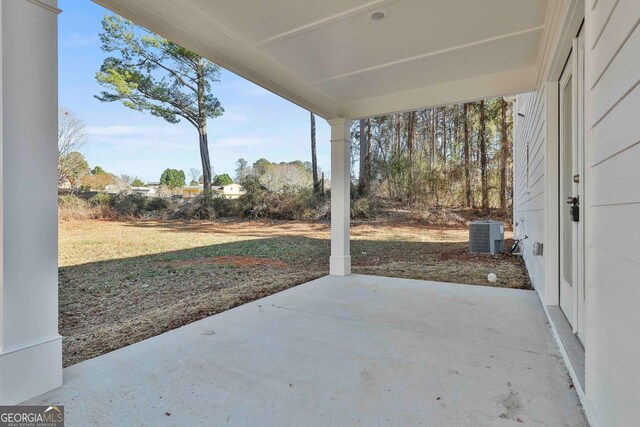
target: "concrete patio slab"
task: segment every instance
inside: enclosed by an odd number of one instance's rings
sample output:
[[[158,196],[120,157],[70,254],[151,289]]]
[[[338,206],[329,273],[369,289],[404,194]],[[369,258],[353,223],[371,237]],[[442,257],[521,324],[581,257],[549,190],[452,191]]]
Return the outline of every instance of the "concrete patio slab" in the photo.
[[[345,277],[327,276],[65,369],[65,386],[29,402],[33,404],[64,403],[68,426],[105,425],[271,425],[275,426],[356,425],[428,425],[481,426],[531,424],[557,426],[585,426],[584,414],[555,344],[537,295],[530,291],[353,275]]]

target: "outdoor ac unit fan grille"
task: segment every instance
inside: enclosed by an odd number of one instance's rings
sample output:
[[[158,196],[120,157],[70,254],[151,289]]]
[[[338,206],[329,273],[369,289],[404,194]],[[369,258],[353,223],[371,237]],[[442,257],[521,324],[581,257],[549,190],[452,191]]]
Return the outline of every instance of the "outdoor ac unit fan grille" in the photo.
[[[477,252],[486,253],[490,252],[490,232],[488,224],[471,224],[470,237],[470,252]]]

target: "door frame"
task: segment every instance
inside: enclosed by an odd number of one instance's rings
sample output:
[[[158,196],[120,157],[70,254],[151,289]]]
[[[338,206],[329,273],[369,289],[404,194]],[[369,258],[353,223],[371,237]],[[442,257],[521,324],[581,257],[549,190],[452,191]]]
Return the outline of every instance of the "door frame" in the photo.
[[[585,213],[586,209],[585,176],[585,153],[586,149],[585,138],[585,86],[584,49],[585,41],[584,28],[581,27],[578,33],[572,40],[572,48],[560,77],[558,87],[559,100],[558,105],[558,178],[558,230],[559,234],[558,247],[559,251],[558,274],[558,304],[569,321],[575,334],[584,342],[586,338],[585,319],[586,304],[585,263]],[[579,222],[571,224],[572,228],[572,237],[571,241],[572,251],[571,275],[573,283],[569,284],[563,279],[563,261],[562,257],[563,231],[562,223],[564,215],[568,215],[568,209],[564,199],[567,195],[561,192],[562,181],[563,143],[562,138],[563,122],[560,118],[563,111],[564,100],[561,95],[568,84],[571,80],[571,107],[572,147],[572,166],[571,176],[577,173],[579,180],[573,187],[571,196],[579,195]],[[571,302],[571,313],[566,313],[562,306],[562,290],[568,286],[572,289]]]
[[[562,338],[563,334],[562,327],[551,314],[551,308],[559,308],[559,225],[558,220],[559,196],[559,79],[573,44],[573,40],[579,32],[584,23],[587,5],[585,0],[568,0],[564,5],[567,9],[562,12],[558,24],[561,29],[552,39],[546,39],[550,56],[538,71],[538,90],[543,93],[545,127],[544,131],[545,142],[545,188],[543,221],[544,225],[543,282],[536,287],[555,339],[589,420],[593,420],[597,418],[590,402],[585,397],[585,384],[581,383],[577,371],[581,366],[574,364],[574,360],[568,353],[575,354],[581,350],[566,348]],[[587,165],[590,157],[589,146],[589,131],[585,127],[585,160]],[[585,86],[585,120],[588,121],[590,96],[588,86]],[[587,205],[590,199],[588,195],[582,206],[585,214],[585,230],[590,230]],[[589,346],[590,338],[582,347],[583,359],[589,360]],[[584,181],[586,189],[590,187],[589,167],[585,167]],[[588,244],[588,236],[586,236],[585,249],[587,260],[590,255]],[[585,272],[585,279],[586,292],[589,293],[588,272]],[[586,301],[585,316],[589,318],[590,303]],[[586,368],[584,379],[589,383],[589,370]],[[585,75],[585,84],[589,85],[589,76]],[[589,328],[585,323],[588,335]]]
[[[554,54],[549,60],[546,71],[542,70],[541,73],[546,76],[541,84],[544,89],[545,115],[545,183],[544,238],[546,243],[544,250],[544,285],[539,291],[544,306],[559,306],[560,266],[560,236],[558,212],[560,208],[559,191],[560,182],[559,177],[559,80],[573,46],[574,41],[583,26],[585,14],[583,1],[573,0],[563,26],[563,31],[553,50]]]

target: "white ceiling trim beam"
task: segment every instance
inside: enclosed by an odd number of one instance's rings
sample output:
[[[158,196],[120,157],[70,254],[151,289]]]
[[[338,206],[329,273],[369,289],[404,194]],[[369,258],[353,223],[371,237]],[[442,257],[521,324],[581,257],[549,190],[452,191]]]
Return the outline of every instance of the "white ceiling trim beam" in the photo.
[[[495,97],[513,95],[535,90],[536,86],[536,66],[527,68],[451,82],[438,85],[345,103],[341,112],[341,116],[357,119],[434,107],[458,103],[468,102]]]
[[[160,14],[140,2],[131,2],[127,0],[92,0],[102,6],[180,45],[197,53],[221,66],[274,93],[326,119],[338,118],[339,104],[331,97],[319,91],[288,70],[280,66],[273,60],[255,51],[252,46],[242,40],[217,21],[211,20],[205,21],[202,16],[198,16],[171,2],[162,2],[164,12],[171,8],[170,13]],[[217,37],[211,38],[204,35],[215,31]],[[215,44],[210,41],[215,39]]]
[[[359,14],[397,2],[398,0],[377,0],[334,15],[299,27],[265,39],[255,44],[256,47],[260,47],[287,39],[319,28],[324,27]]]
[[[313,82],[315,84],[319,84],[330,81],[361,74],[399,64],[411,62],[429,57],[435,56],[458,50],[459,50],[509,38],[518,36],[529,33],[543,31],[545,27],[543,26],[534,27],[511,33],[493,37],[468,43],[415,56],[385,63],[333,76]]]

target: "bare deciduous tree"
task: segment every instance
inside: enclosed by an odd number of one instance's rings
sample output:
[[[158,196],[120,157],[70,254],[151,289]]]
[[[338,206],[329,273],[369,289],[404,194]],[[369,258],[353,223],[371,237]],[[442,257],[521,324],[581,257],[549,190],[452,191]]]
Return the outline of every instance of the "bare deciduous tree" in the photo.
[[[189,171],[189,175],[191,179],[190,185],[194,185],[194,183],[199,183],[202,177],[202,174],[199,168],[190,168]]]
[[[283,192],[289,190],[299,190],[311,187],[313,183],[312,177],[309,170],[298,164],[292,163],[281,163],[279,164],[272,164],[259,175],[259,182],[270,191],[277,192]]]
[[[125,187],[129,187],[134,180],[135,178],[129,175],[125,174],[121,174],[119,178],[119,181],[121,185]]]
[[[87,142],[87,134],[85,130],[85,124],[76,116],[64,107],[59,107],[58,112],[58,184],[62,183],[68,179],[72,184],[84,175],[88,166],[83,156],[79,155],[78,150]]]

